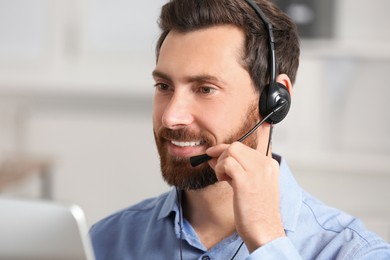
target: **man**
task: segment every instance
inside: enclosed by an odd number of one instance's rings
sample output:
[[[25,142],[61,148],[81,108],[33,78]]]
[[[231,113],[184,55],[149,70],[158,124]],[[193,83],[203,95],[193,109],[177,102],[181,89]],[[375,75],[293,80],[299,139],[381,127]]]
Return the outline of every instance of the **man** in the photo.
[[[160,18],[162,33],[157,45],[157,63],[153,74],[155,85],[153,121],[155,138],[160,157],[162,174],[166,182],[176,188],[156,198],[149,199],[112,215],[93,226],[91,234],[97,259],[390,259],[390,246],[377,236],[365,230],[360,221],[337,210],[323,205],[300,188],[292,176],[283,158],[271,154],[269,146],[273,119],[263,124],[241,142],[236,142],[261,120],[275,112],[264,115],[259,107],[259,99],[265,87],[273,79],[270,59],[270,38],[275,41],[277,71],[275,81],[284,85],[287,93],[291,93],[299,61],[299,46],[296,28],[289,18],[267,0],[256,1],[273,27],[273,37],[269,37],[264,22],[245,0],[172,0],[163,7]],[[212,159],[193,168],[188,158],[205,153]],[[279,110],[285,104],[280,105],[270,110]]]

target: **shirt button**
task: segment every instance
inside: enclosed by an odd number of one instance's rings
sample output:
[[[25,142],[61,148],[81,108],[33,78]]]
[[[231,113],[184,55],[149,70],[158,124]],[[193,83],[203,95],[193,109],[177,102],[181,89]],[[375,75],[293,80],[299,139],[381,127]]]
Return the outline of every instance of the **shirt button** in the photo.
[[[210,260],[211,258],[210,257],[206,255],[207,256],[203,256],[202,259],[203,260]]]

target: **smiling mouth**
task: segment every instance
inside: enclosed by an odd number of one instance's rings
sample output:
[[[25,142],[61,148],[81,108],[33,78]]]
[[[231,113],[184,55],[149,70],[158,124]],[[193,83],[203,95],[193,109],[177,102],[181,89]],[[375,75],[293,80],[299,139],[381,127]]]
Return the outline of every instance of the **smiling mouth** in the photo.
[[[172,140],[171,143],[176,146],[181,147],[193,147],[201,145],[203,143],[200,141],[176,141]]]

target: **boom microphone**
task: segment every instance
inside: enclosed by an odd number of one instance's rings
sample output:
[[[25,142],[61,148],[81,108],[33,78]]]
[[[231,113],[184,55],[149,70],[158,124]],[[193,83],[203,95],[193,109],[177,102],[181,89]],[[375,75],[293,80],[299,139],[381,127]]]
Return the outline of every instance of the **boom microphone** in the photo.
[[[280,99],[274,109],[270,112],[259,122],[251,129],[244,135],[239,139],[236,141],[241,142],[242,142],[248,137],[270,117],[275,113],[282,109],[283,108],[287,105],[288,105],[288,101],[284,99]],[[190,157],[190,163],[192,167],[195,167],[213,158],[206,154],[202,154],[200,155]]]

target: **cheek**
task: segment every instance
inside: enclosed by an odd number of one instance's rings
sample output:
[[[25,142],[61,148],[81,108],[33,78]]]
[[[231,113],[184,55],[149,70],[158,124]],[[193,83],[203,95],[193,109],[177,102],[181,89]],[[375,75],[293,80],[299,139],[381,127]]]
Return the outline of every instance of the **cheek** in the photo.
[[[157,119],[158,117],[155,112],[153,112],[152,117],[153,128],[155,129],[159,129],[158,128],[160,124],[158,123],[162,121]]]
[[[250,106],[239,105],[231,106],[231,109],[225,111],[217,116],[210,122],[214,126],[213,133],[217,136],[218,142],[223,141],[228,137],[234,136],[237,139],[242,136],[235,136],[238,132],[242,129],[248,130],[256,124],[259,119],[257,108],[257,103]]]
[[[161,104],[161,103],[155,101],[154,99],[153,106],[152,117],[154,128],[155,128],[161,125],[161,121],[164,109],[163,108]]]
[[[225,111],[220,111],[222,112],[217,114],[219,114],[217,119],[222,128],[226,130],[225,131],[235,127],[242,121],[245,114],[241,106],[236,105],[236,103],[234,102],[230,105],[223,110]]]
[[[208,113],[205,117],[203,121],[205,128],[215,136],[217,143],[220,143],[224,141],[226,137],[227,136],[231,134],[231,130],[235,127],[238,122],[234,120],[235,116],[236,115],[232,115],[231,111],[220,111],[216,110],[215,112]]]

